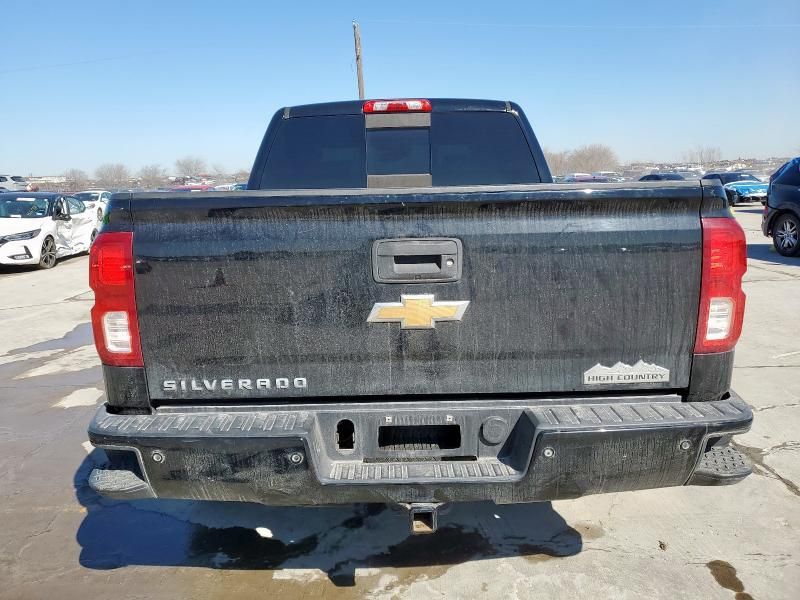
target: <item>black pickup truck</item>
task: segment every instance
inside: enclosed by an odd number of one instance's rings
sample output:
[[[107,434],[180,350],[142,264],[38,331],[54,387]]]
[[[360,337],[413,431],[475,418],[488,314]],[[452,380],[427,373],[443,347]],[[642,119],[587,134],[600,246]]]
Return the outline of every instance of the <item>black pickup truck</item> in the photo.
[[[733,484],[751,471],[729,440],[750,427],[753,413],[730,388],[734,346],[741,332],[744,304],[745,240],[718,181],[553,185],[542,151],[520,107],[504,101],[419,99],[332,103],[284,108],[273,117],[258,153],[246,192],[114,194],[90,257],[94,337],[103,365],[107,396],[89,428],[90,442],[106,451],[108,462],[89,476],[93,490],[114,498],[174,498],[250,501],[281,505],[386,502],[408,505],[413,532],[434,531],[438,506],[446,502],[477,500],[511,503],[571,498],[589,494],[669,486]]]

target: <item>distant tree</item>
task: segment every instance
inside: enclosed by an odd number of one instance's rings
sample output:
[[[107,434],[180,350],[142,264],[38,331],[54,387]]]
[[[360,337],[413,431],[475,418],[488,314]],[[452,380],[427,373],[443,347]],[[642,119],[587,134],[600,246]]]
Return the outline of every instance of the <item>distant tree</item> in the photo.
[[[220,163],[214,163],[211,168],[214,175],[218,177],[226,174],[227,173],[224,166]]]
[[[207,169],[206,162],[201,158],[193,156],[186,156],[175,161],[176,175],[188,177],[196,177],[203,173],[205,173]]]
[[[130,173],[127,167],[120,163],[106,163],[98,167],[95,171],[95,177],[101,187],[113,189],[118,188],[128,187],[130,180]]]
[[[250,170],[240,169],[234,173],[234,177],[236,182],[248,182],[250,175]]]
[[[552,175],[562,175],[568,172],[568,167],[569,151],[562,151],[558,152],[545,149],[543,151]]]
[[[609,147],[602,144],[591,144],[580,147],[569,153],[568,160],[568,167],[570,172],[585,172],[589,173],[603,170],[616,171],[619,166],[619,160],[615,152]]]
[[[165,183],[167,176],[164,168],[157,164],[153,164],[143,166],[138,173],[139,184],[145,188],[156,188],[161,186]]]
[[[78,169],[69,169],[64,173],[65,183],[65,191],[75,192],[84,189],[88,186],[88,176],[85,171]]]
[[[698,145],[684,153],[684,157],[687,162],[698,163],[702,165],[715,162],[721,160],[721,148],[714,146],[708,146]]]

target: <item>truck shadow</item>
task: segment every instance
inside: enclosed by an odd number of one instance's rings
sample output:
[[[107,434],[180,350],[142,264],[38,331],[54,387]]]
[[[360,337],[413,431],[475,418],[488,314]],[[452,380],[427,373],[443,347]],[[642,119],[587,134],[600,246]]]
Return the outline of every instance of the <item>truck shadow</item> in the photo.
[[[94,450],[83,462],[74,476],[75,494],[87,511],[77,533],[81,566],[92,569],[113,569],[128,565],[183,566],[241,570],[305,569],[323,571],[335,586],[354,586],[357,568],[422,568],[427,577],[456,564],[517,555],[535,561],[578,554],[582,548],[584,535],[589,538],[602,536],[602,529],[593,524],[577,525],[582,532],[568,525],[549,503],[498,506],[491,503],[458,503],[439,515],[439,529],[434,535],[410,536],[407,512],[380,504],[327,507],[269,507],[245,503],[165,500],[115,501],[101,498],[88,487],[87,478],[93,467],[105,461],[102,450]]]
[[[747,244],[747,254],[748,258],[758,260],[772,264],[781,265],[800,266],[800,257],[785,257],[779,254],[773,247],[772,243],[764,243],[760,244]]]
[[[764,210],[763,206],[759,202],[759,204],[752,203],[748,208],[744,208],[740,205],[736,205],[735,212],[739,213],[739,212],[743,213],[756,214],[760,215],[763,214]]]

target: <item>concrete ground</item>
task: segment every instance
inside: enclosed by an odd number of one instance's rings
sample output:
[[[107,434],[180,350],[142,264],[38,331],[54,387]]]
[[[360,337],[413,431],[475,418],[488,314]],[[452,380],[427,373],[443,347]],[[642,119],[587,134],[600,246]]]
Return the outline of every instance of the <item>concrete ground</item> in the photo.
[[[733,386],[756,410],[753,430],[737,440],[755,463],[755,474],[736,487],[680,488],[604,495],[563,502],[498,507],[488,504],[456,505],[440,519],[440,530],[433,536],[409,537],[405,513],[381,506],[281,509],[249,505],[164,501],[119,502],[100,499],[87,488],[86,477],[100,454],[87,443],[86,426],[103,396],[100,366],[91,341],[86,257],[65,260],[52,272],[0,270],[0,598],[104,599],[109,598],[388,598],[485,597],[504,598],[649,598],[768,599],[800,597],[800,261],[779,257],[759,231],[759,207],[737,208],[737,215],[747,232],[750,261],[745,285],[748,301],[744,333],[737,352]]]

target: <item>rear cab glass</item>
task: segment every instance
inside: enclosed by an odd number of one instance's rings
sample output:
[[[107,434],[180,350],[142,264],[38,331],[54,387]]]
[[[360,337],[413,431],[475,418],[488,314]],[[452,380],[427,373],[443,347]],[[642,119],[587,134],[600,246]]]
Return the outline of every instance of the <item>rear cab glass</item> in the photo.
[[[399,178],[392,181],[421,182],[435,186],[478,185],[537,183],[541,181],[534,158],[522,127],[513,113],[494,111],[430,112],[430,120],[419,120],[420,125],[402,126],[367,126],[364,115],[343,115],[292,117],[281,121],[266,158],[261,179],[261,189],[304,189],[380,187],[390,177]]]
[[[437,113],[432,116],[431,134],[432,138],[431,145],[433,185],[479,185],[536,183],[540,181],[532,154],[519,123],[513,114],[501,112],[453,112],[449,113]]]
[[[261,183],[261,189],[302,189],[357,188],[366,186],[364,134],[364,115],[338,115],[291,118],[282,121],[268,154]]]

